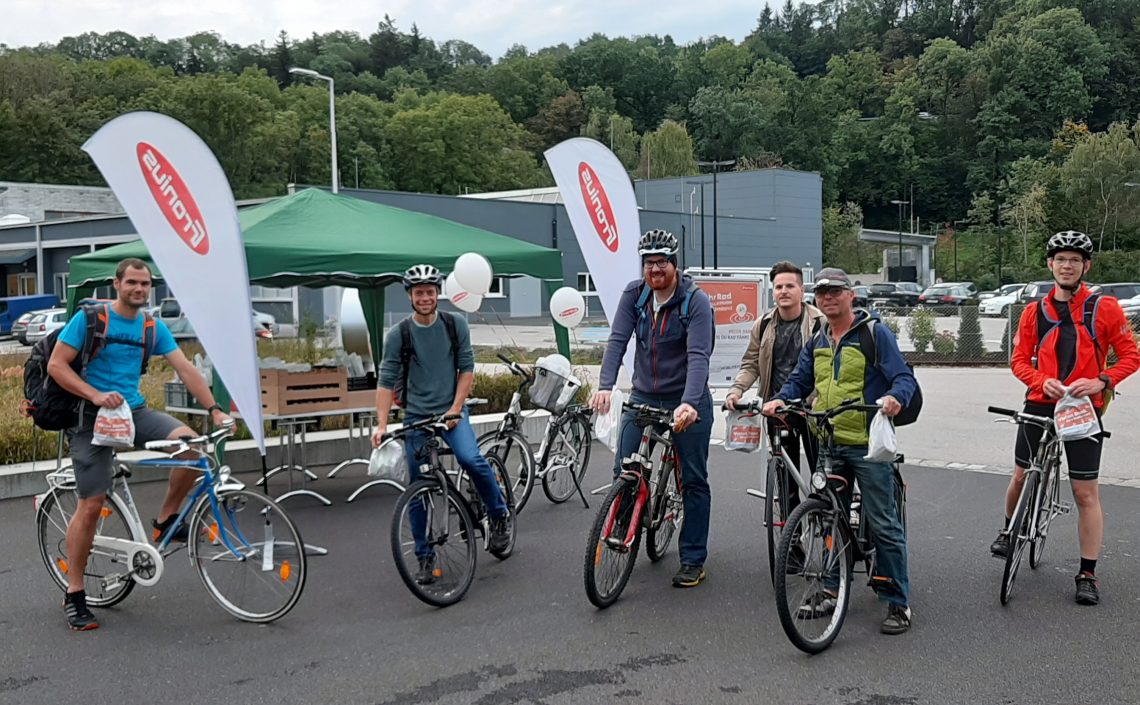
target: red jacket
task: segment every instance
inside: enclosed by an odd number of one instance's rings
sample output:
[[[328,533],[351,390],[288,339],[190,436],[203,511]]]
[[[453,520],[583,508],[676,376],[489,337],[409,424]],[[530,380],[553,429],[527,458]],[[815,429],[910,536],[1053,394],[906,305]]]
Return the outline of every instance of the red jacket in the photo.
[[[1081,378],[1096,378],[1105,371],[1113,388],[1140,368],[1140,354],[1130,325],[1116,298],[1103,295],[1098,305],[1095,323],[1097,339],[1093,340],[1083,322],[1084,304],[1091,294],[1084,283],[1068,303],[1075,326],[1078,346],[1076,364],[1068,379],[1060,380],[1065,386]],[[1015,338],[1011,366],[1015,376],[1028,386],[1028,401],[1050,404],[1057,402],[1045,394],[1043,386],[1047,379],[1059,377],[1059,365],[1055,348],[1059,332],[1056,328],[1047,334],[1038,347],[1038,316],[1037,305],[1030,305],[1022,314]],[[1057,310],[1066,303],[1055,300],[1055,288],[1042,301],[1049,319],[1059,320]],[[1104,367],[1110,346],[1115,352],[1119,361],[1106,371]],[[1098,409],[1105,404],[1102,393],[1093,396],[1093,403]],[[1037,355],[1037,366],[1033,364],[1033,355]]]

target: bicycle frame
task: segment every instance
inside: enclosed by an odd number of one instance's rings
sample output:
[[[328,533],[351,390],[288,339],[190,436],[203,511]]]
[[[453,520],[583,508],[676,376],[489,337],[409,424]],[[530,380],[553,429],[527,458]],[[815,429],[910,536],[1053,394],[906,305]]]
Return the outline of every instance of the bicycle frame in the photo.
[[[632,545],[641,527],[645,507],[648,503],[651,495],[651,484],[668,481],[663,472],[670,458],[676,463],[675,453],[670,430],[658,431],[654,426],[663,424],[647,419],[638,450],[622,460],[622,471],[619,477],[623,479],[636,479],[639,484],[631,521],[624,539],[617,541],[611,534],[620,508],[616,503],[612,505],[605,526],[605,535],[609,537],[607,541],[614,547],[621,546],[628,550]],[[665,446],[658,472],[658,477],[653,478],[652,452],[660,444]],[[658,528],[651,516],[649,528]]]

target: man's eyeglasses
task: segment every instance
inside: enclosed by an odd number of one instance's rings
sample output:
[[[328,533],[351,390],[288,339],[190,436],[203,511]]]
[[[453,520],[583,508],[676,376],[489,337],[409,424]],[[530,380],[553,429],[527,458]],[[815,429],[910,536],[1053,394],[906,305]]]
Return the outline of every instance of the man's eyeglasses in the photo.
[[[665,259],[666,260],[645,261],[642,266],[647,270],[652,270],[665,271],[670,262],[669,260]]]
[[[1084,262],[1084,258],[1053,257],[1053,262],[1058,265],[1063,266],[1081,267]]]
[[[838,296],[841,293],[848,290],[844,287],[817,287],[814,289],[814,293],[817,298],[822,297]]]

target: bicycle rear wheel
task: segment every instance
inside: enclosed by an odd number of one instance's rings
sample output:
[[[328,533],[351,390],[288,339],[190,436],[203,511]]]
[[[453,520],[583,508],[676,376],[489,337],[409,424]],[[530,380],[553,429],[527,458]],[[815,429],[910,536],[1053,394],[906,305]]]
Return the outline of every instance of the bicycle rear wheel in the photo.
[[[1060,505],[1060,472],[1059,463],[1054,463],[1050,469],[1038,502],[1039,506],[1036,513],[1037,533],[1030,546],[1029,564],[1031,568],[1036,569],[1041,563],[1044,553],[1050,524],[1055,515],[1056,508]]]
[[[641,518],[635,507],[639,490],[639,480],[632,478],[619,478],[613,484],[598,512],[588,537],[584,565],[584,579],[587,596],[590,602],[598,608],[607,608],[617,600],[628,582],[634,565],[641,538],[640,524]],[[632,530],[632,541],[627,540]]]
[[[789,496],[789,487],[787,473],[783,466],[783,460],[779,458],[771,458],[768,464],[767,471],[764,514],[764,524],[766,529],[770,575],[773,585],[775,584],[777,556],[783,529],[787,521],[789,511],[787,503]]]
[[[488,551],[495,557],[501,560],[505,560],[511,556],[515,547],[517,536],[517,511],[511,487],[510,477],[501,459],[492,453],[486,456],[489,463],[494,471],[497,482],[503,494],[503,498],[508,508],[510,540],[506,548],[498,551]]]
[[[562,503],[573,497],[576,491],[575,476],[579,485],[583,480],[587,470],[591,452],[592,438],[591,429],[585,418],[579,415],[563,417],[555,431],[552,447],[548,455],[546,471],[543,477],[543,490],[549,500],[555,503]]]
[[[36,515],[37,538],[40,554],[52,579],[61,590],[66,591],[68,586],[68,572],[71,568],[66,543],[67,528],[77,507],[78,499],[75,490],[56,487],[45,494],[38,504]],[[113,579],[108,580],[109,576],[122,576],[130,570],[123,561],[125,557],[93,546],[84,571],[84,586],[88,605],[95,607],[110,607],[124,600],[136,586],[132,578]],[[96,525],[96,535],[130,540],[134,540],[125,512],[115,494],[108,494]]]
[[[240,620],[257,623],[267,623],[281,618],[295,606],[303,591],[307,576],[307,563],[302,538],[294,523],[274,500],[257,492],[243,489],[222,491],[216,495],[216,505],[209,495],[203,497],[193,510],[189,526],[189,558],[211,597],[226,611]]]
[[[477,440],[480,452],[485,455],[494,454],[501,460],[511,480],[511,487],[515,502],[515,512],[521,512],[533,491],[536,470],[534,455],[528,442],[520,433],[513,431],[502,434],[498,431],[491,431],[480,436]]]
[[[777,611],[782,628],[792,644],[806,653],[815,654],[828,648],[841,630],[849,605],[851,589],[851,567],[854,559],[852,539],[839,514],[825,500],[810,498],[800,503],[788,519],[782,531],[776,564],[775,587]]]
[[[675,461],[671,461],[663,467],[653,499],[652,521],[647,530],[646,543],[647,555],[652,562],[657,562],[665,556],[673,536],[681,527],[684,517],[683,498],[680,489],[680,469]]]
[[[438,607],[450,606],[462,599],[474,578],[478,547],[474,521],[466,504],[459,496],[431,478],[422,478],[411,484],[400,496],[393,511],[391,530],[391,546],[398,573],[410,591],[423,602]]]
[[[1025,482],[1009,526],[1009,547],[1007,553],[1000,593],[1000,601],[1002,605],[1007,604],[1011,596],[1016,576],[1021,560],[1030,541],[1030,536],[1034,528],[1033,524],[1035,519],[1032,509],[1040,477],[1037,471],[1027,471]]]

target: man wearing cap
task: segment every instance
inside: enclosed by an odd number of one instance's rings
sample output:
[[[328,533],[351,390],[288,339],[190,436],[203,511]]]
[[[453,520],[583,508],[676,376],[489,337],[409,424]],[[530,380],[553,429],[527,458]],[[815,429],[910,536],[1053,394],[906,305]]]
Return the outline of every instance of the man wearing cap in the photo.
[[[865,404],[880,404],[882,413],[893,418],[911,401],[918,384],[900,352],[895,337],[873,312],[853,308],[854,292],[846,272],[835,268],[825,268],[816,275],[815,302],[827,319],[821,330],[808,341],[790,378],[763,410],[766,415],[775,415],[787,400],[806,399],[813,391],[818,395],[812,407],[818,411],[833,409],[849,399],[856,398]],[[871,581],[882,601],[888,602],[888,612],[880,627],[883,634],[902,634],[911,627],[906,535],[895,500],[897,478],[892,464],[866,460],[870,414],[852,411],[834,417],[835,449],[820,448],[832,459],[832,472],[845,476],[849,484],[855,478],[860,486],[865,518],[869,525],[876,550],[876,574]],[[826,617],[835,610],[835,593],[826,586],[807,599],[799,610],[801,617]],[[850,503],[850,488],[842,494],[845,502]]]
[[[591,406],[601,415],[609,412],[611,394],[630,338],[636,334],[632,402],[674,410],[674,445],[680,460],[684,518],[679,537],[680,568],[671,582],[677,588],[697,587],[707,576],[705,568],[711,505],[707,465],[713,418],[712,397],[708,386],[709,358],[713,348],[714,322],[712,306],[707,295],[677,269],[679,244],[675,236],[663,230],[649,230],[639,240],[638,250],[643,266],[643,277],[629,283],[621,296],[602,364],[599,389],[591,398]],[[637,451],[641,436],[632,411],[622,416],[614,473],[616,477],[621,471],[621,460]]]

